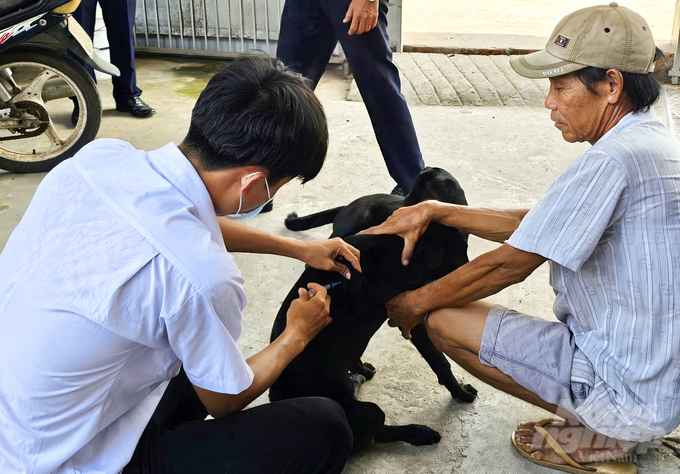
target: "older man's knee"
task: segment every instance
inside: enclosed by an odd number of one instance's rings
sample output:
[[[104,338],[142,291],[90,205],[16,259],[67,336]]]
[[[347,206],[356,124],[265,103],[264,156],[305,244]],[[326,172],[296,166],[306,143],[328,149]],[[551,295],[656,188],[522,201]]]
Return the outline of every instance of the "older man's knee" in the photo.
[[[484,328],[490,305],[479,303],[474,303],[462,307],[441,309],[431,312],[428,316],[426,325],[430,338],[439,350],[450,355],[451,351],[462,349],[469,352],[478,352],[480,346]]]
[[[444,335],[448,332],[446,318],[441,310],[437,310],[429,313],[426,322],[426,327],[430,338],[437,349],[443,351],[446,344]]]

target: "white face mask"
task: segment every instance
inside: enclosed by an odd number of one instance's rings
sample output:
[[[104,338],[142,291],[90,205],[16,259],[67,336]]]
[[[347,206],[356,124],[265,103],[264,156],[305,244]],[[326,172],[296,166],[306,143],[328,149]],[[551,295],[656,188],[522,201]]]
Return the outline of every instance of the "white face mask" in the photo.
[[[232,219],[246,219],[254,217],[259,214],[266,204],[272,201],[273,197],[271,195],[267,179],[265,176],[265,183],[268,195],[268,199],[264,203],[257,207],[249,211],[241,213],[243,196],[241,193],[239,203],[239,207],[236,214],[225,215],[225,217]],[[241,190],[242,190],[245,183],[248,178],[261,172],[256,172],[248,175],[243,179]]]

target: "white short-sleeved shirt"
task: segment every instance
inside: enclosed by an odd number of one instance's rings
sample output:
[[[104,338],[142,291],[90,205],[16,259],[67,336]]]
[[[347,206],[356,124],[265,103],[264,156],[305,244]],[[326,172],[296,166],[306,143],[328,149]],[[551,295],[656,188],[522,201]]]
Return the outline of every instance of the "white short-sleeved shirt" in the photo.
[[[0,471],[4,473],[117,473],[126,465],[169,380],[183,364],[191,383],[212,391],[235,394],[250,386],[253,375],[240,350],[241,313],[246,303],[241,276],[232,256],[226,250],[209,194],[195,169],[173,143],[147,154],[120,140],[100,139],[83,148],[75,157],[61,164],[45,177],[18,227],[14,231],[0,257]]]
[[[628,114],[587,152],[575,160],[524,219],[507,243],[516,248],[541,255],[550,260],[550,281],[557,296],[554,307],[556,317],[569,326],[582,356],[575,357],[572,368],[572,381],[590,384],[593,390],[575,412],[581,421],[595,431],[618,439],[644,441],[670,433],[680,422],[680,257],[680,145],[651,111],[647,113]]]

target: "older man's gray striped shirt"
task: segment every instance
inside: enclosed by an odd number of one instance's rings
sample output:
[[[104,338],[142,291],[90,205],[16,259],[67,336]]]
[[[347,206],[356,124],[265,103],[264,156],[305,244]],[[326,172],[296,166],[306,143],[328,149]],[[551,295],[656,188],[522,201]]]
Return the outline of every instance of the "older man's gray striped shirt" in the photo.
[[[575,160],[550,188],[544,197],[526,216],[508,242],[513,247],[542,255],[551,261],[550,282],[557,296],[554,309],[557,318],[568,325],[583,356],[575,358],[572,369],[572,380],[589,384],[593,390],[575,413],[585,425],[596,431],[618,439],[644,441],[667,434],[680,425],[680,146],[653,112],[627,115],[586,153]]]

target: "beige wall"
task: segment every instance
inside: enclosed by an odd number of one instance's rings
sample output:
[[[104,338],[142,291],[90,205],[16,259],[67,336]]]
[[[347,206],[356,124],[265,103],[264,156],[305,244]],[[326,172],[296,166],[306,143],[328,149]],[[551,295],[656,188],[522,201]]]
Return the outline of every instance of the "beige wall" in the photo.
[[[676,0],[675,12],[674,17],[671,42],[674,48],[677,48],[677,44],[680,33],[680,0]]]

